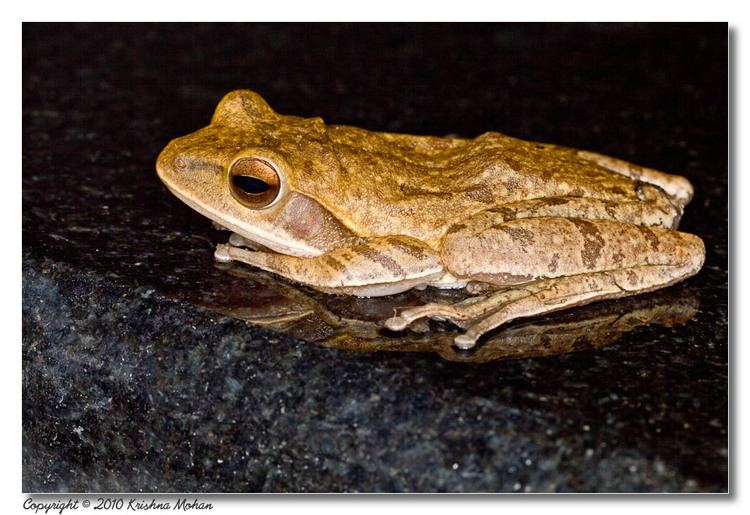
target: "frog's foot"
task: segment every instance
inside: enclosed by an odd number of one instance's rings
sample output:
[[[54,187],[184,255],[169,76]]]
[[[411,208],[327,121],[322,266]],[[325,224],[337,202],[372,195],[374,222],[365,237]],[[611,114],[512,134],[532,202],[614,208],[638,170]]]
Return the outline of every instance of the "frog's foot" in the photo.
[[[498,306],[523,296],[525,290],[517,289],[505,289],[488,295],[472,297],[452,305],[436,303],[431,303],[420,306],[405,309],[384,322],[384,326],[391,330],[398,331],[403,330],[414,322],[424,318],[430,318],[438,320],[449,320],[460,327],[464,328],[473,320],[480,318],[490,312],[494,311]]]
[[[214,259],[218,262],[223,263],[228,263],[233,261],[233,258],[231,257],[229,249],[232,246],[225,244],[218,244],[215,251],[214,255]]]
[[[690,182],[684,177],[665,173],[649,168],[640,166],[615,158],[587,151],[577,151],[577,155],[585,160],[593,162],[602,167],[619,174],[624,175],[633,179],[655,185],[665,191],[682,210],[691,200],[693,196],[693,188]]]
[[[655,290],[675,283],[696,272],[700,265],[693,261],[672,265],[646,265],[616,270],[588,273],[573,276],[545,279],[489,295],[481,299],[471,298],[456,305],[432,304],[407,309],[385,321],[385,327],[394,330],[401,330],[418,319],[427,317],[447,319],[466,329],[465,333],[455,336],[454,343],[461,349],[471,349],[482,335],[514,319],[549,313],[600,300],[617,298]]]

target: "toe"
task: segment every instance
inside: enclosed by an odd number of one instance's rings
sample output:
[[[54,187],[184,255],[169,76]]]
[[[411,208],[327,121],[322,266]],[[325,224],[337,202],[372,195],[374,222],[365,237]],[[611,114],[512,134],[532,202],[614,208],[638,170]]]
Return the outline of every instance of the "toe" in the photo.
[[[476,344],[476,338],[469,334],[465,333],[457,336],[453,339],[456,346],[463,350],[472,349]]]
[[[226,263],[232,261],[229,251],[229,245],[223,244],[219,244],[216,248],[214,255],[215,260],[219,262]]]
[[[389,329],[395,331],[399,331],[403,330],[408,326],[408,322],[403,318],[399,316],[395,316],[388,319],[384,322],[384,326]]]
[[[232,233],[229,238],[228,243],[233,246],[237,247],[241,247],[245,245],[245,241],[243,237],[235,233]]]

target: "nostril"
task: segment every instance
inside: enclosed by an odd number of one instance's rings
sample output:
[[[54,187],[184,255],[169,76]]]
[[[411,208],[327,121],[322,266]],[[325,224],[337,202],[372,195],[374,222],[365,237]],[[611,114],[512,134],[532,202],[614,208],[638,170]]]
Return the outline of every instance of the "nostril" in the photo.
[[[187,166],[187,162],[182,157],[178,157],[174,160],[174,164],[177,169],[185,169]]]

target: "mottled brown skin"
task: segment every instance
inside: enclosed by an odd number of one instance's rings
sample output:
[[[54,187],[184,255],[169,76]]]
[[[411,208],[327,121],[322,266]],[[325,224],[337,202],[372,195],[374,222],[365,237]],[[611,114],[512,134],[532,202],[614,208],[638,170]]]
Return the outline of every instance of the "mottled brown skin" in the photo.
[[[686,179],[589,152],[520,140],[492,132],[473,139],[445,138],[372,132],[348,126],[325,125],[321,119],[278,115],[253,91],[230,92],[220,103],[209,126],[171,142],[161,154],[156,167],[162,180],[181,200],[238,236],[216,249],[217,260],[245,262],[329,293],[369,296],[390,295],[416,286],[462,287],[468,284],[498,291],[466,305],[430,305],[407,309],[384,323],[395,331],[422,317],[476,321],[455,342],[464,349],[473,346],[480,335],[509,320],[660,288],[695,274],[703,264],[704,248],[699,237],[675,231],[693,189]],[[253,178],[273,183],[260,199],[273,199],[261,206],[241,200],[232,176],[253,174],[244,170],[259,170]]]

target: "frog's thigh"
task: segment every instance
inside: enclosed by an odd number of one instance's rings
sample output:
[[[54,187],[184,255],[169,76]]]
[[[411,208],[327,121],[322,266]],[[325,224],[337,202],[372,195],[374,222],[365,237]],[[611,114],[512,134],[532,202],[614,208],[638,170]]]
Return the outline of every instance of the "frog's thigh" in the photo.
[[[288,279],[308,285],[324,292],[362,296],[380,296],[394,294],[434,280],[443,275],[443,267],[438,254],[418,240],[402,236],[369,239],[358,245],[333,250],[327,253],[311,257],[298,257],[269,252],[255,252],[229,245],[218,245],[214,256],[220,261],[239,261],[282,276]]]
[[[447,271],[459,278],[485,282],[505,287],[546,278],[564,277],[592,272],[625,269],[647,265],[681,266],[687,263],[697,271],[702,264],[704,253],[702,241],[694,235],[656,227],[647,227],[610,220],[590,220],[556,217],[538,217],[506,221],[478,231],[470,225],[446,235],[441,252]]]
[[[393,326],[405,325],[418,318],[426,316],[441,316],[456,320],[479,319],[477,323],[455,339],[458,346],[470,348],[482,334],[510,320],[554,311],[599,300],[626,296],[667,286],[696,273],[702,265],[705,253],[703,242],[695,235],[659,228],[649,228],[613,221],[572,219],[545,217],[509,221],[475,235],[469,229],[462,235],[460,231],[444,241],[443,258],[449,272],[459,277],[488,282],[507,289],[464,307],[425,306],[407,310],[388,322]]]

